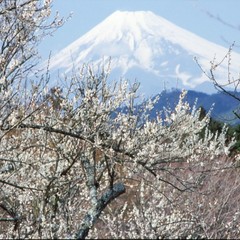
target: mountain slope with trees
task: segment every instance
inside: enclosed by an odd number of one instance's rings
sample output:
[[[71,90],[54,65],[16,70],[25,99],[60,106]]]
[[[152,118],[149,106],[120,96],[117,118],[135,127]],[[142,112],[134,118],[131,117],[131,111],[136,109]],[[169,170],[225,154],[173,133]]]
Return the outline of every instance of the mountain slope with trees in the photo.
[[[239,119],[237,119],[233,112],[239,105],[239,102],[235,99],[230,97],[225,93],[219,92],[212,94],[208,94],[191,90],[188,90],[186,96],[186,100],[192,107],[196,103],[196,107],[203,107],[207,111],[211,111],[211,117],[219,121],[224,122],[231,125],[239,124]],[[159,99],[154,108],[151,112],[151,117],[156,117],[156,112],[161,110],[165,107],[174,108],[178,101],[181,91],[177,89],[173,89],[170,91],[164,91],[157,96]]]

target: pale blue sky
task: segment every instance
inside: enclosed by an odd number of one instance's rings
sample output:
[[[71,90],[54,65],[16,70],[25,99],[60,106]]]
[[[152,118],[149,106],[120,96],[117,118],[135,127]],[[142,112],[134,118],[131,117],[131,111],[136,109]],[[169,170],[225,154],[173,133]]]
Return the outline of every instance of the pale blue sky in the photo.
[[[132,11],[145,10],[151,11],[158,15],[167,19],[175,24],[211,41],[226,47],[229,47],[232,42],[236,41],[235,51],[240,52],[240,47],[236,47],[240,44],[240,0],[53,0],[53,12],[59,11],[60,16],[67,17],[73,11],[73,15],[71,19],[51,37],[47,37],[40,47],[40,51],[43,57],[46,58],[51,50],[53,54],[54,54],[81,36],[102,21],[116,10]],[[210,16],[211,14],[221,19],[220,21]],[[222,20],[226,22],[232,26],[229,26],[220,22]]]

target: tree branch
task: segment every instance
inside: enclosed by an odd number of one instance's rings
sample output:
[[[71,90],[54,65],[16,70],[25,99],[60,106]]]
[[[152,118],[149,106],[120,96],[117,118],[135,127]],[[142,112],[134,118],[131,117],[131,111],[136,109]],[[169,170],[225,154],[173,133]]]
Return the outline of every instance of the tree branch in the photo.
[[[85,216],[82,224],[80,229],[76,235],[76,239],[85,239],[88,234],[89,231],[93,225],[96,220],[98,219],[102,212],[109,203],[116,198],[122,194],[125,193],[126,190],[124,185],[122,184],[124,183],[117,183],[115,184],[114,184],[112,189],[108,189],[105,193],[104,192],[99,200],[98,198],[97,204],[95,207],[91,208]]]

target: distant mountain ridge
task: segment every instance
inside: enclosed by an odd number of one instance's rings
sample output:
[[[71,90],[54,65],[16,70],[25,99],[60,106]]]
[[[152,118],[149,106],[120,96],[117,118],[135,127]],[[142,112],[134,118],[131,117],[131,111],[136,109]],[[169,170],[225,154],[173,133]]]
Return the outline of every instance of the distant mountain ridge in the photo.
[[[239,102],[231,97],[225,94],[220,92],[212,94],[208,94],[191,90],[190,89],[187,93],[185,100],[190,104],[192,108],[197,98],[197,107],[203,107],[207,112],[213,107],[211,114],[211,116],[216,120],[227,123],[232,125],[240,123],[240,120],[234,115],[233,110],[236,110],[239,105]],[[163,91],[160,95],[159,93],[160,98],[158,102],[155,106],[153,110],[151,111],[150,116],[152,118],[156,117],[156,112],[163,109],[163,107],[168,107],[172,110],[178,102],[181,91],[177,89],[170,91]]]
[[[89,63],[97,67],[107,64],[111,56],[111,78],[116,79],[123,77],[132,80],[137,79],[141,84],[140,91],[148,95],[160,93],[163,89],[180,88],[214,93],[214,89],[206,76],[197,65],[194,60],[195,56],[205,71],[211,67],[211,62],[214,58],[216,63],[220,62],[228,52],[228,49],[200,37],[195,34],[184,29],[149,11],[139,11],[135,12],[125,11],[116,11],[81,37],[52,57],[50,64],[50,72],[59,71],[63,73],[71,72],[73,65],[77,70],[84,64]],[[215,72],[217,78],[220,82],[226,80],[228,76],[228,62],[226,58]],[[231,66],[232,77],[240,71],[240,54],[232,52],[231,57]]]

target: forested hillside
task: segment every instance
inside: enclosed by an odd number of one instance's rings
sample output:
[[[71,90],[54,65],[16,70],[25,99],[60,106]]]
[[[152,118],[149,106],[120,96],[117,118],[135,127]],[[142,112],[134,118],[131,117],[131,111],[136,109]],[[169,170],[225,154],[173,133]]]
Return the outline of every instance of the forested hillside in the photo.
[[[207,111],[211,110],[211,117],[217,121],[224,122],[228,124],[233,125],[240,123],[239,119],[237,119],[233,112],[235,110],[239,107],[239,101],[222,92],[218,92],[213,94],[208,94],[196,91],[188,90],[186,96],[186,100],[192,107],[196,102],[196,107],[203,107]],[[156,117],[156,112],[163,110],[164,107],[174,108],[178,101],[181,91],[176,89],[172,89],[171,91],[164,91],[160,93],[157,97],[159,97],[159,101],[156,104],[154,108],[151,112],[151,117]]]

